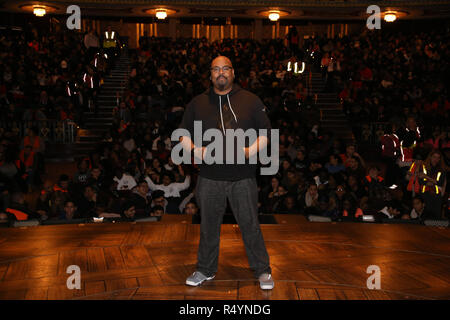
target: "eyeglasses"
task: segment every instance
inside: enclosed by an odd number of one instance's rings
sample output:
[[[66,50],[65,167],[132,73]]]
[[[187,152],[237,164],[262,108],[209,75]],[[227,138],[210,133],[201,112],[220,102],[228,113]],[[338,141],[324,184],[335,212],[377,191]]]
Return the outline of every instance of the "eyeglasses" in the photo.
[[[219,73],[221,69],[222,70],[225,72],[228,72],[232,70],[233,68],[230,66],[225,66],[221,68],[219,67],[215,67],[211,68],[211,71],[215,73]]]

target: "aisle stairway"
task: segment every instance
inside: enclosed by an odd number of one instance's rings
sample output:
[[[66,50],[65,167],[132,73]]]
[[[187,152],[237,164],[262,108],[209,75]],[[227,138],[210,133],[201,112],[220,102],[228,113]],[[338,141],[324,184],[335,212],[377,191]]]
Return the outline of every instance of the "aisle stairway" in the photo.
[[[320,116],[321,126],[325,131],[329,131],[345,142],[349,142],[355,140],[349,123],[342,109],[337,93],[328,93],[324,92],[325,86],[325,81],[322,77],[321,73],[313,73],[311,79],[311,92],[313,95],[320,112]]]
[[[102,140],[103,136],[110,128],[112,124],[112,110],[117,104],[117,92],[121,95],[128,80],[130,69],[130,61],[126,52],[123,52],[111,73],[105,80],[98,97],[99,110],[97,116],[95,116],[94,112],[87,112],[83,115],[85,116],[84,126],[79,129],[77,140],[75,145],[74,152],[77,156],[86,155],[95,148],[95,145]]]

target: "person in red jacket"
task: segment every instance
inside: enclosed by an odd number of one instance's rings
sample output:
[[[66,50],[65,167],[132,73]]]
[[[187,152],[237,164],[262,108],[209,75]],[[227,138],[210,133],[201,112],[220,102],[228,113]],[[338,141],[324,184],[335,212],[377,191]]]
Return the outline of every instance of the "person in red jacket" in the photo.
[[[32,219],[37,219],[41,217],[37,214],[29,209],[25,202],[24,196],[22,192],[17,192],[12,194],[11,198],[11,202],[5,211],[10,222],[19,221],[26,221]]]
[[[380,174],[381,170],[376,166],[370,166],[368,169],[367,173],[368,173],[364,178],[364,187],[366,191],[369,195],[369,198],[375,198],[379,197],[379,193],[384,189],[385,185],[384,178],[380,176]]]
[[[35,183],[34,176],[36,171],[36,167],[35,154],[32,150],[32,146],[28,145],[21,151],[20,151],[18,159],[17,158],[15,162],[18,169],[21,174],[22,185],[26,185],[30,193],[32,189],[32,185]]]

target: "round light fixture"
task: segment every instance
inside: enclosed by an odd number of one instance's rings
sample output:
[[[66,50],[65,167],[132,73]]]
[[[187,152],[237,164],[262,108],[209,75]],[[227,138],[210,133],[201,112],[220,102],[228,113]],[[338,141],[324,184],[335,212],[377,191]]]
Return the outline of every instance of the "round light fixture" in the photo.
[[[281,17],[280,16],[279,12],[275,11],[271,12],[270,12],[268,16],[269,20],[274,21],[279,21],[277,20]]]
[[[36,16],[41,17],[45,15],[46,13],[46,11],[44,7],[34,7],[33,10],[33,12]]]
[[[387,22],[394,22],[397,18],[396,14],[393,12],[386,12],[384,16],[384,20]]]
[[[167,11],[164,9],[157,9],[156,12],[156,17],[159,19],[165,19],[167,16]]]

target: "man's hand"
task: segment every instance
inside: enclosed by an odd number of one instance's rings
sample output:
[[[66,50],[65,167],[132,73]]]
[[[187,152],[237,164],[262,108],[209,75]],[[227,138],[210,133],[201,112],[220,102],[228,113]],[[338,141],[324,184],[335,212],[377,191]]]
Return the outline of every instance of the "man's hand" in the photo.
[[[250,157],[249,152],[249,148],[248,147],[244,147],[243,150],[244,150],[244,154],[246,159],[249,159],[249,155]]]
[[[204,147],[196,147],[193,149],[194,153],[194,157],[199,158],[197,159],[203,160],[205,155],[206,149],[206,147],[202,146]]]

